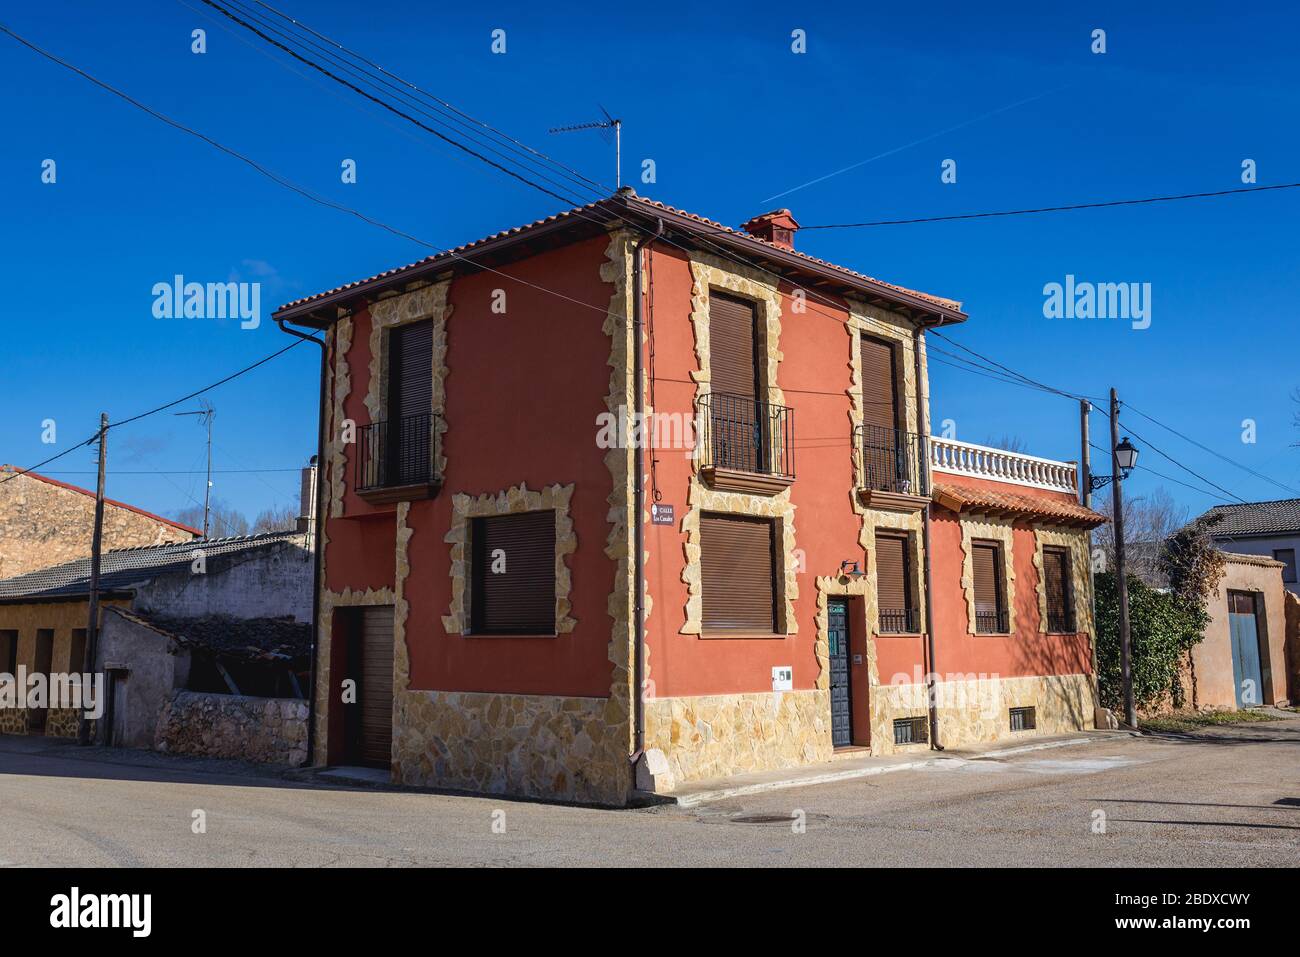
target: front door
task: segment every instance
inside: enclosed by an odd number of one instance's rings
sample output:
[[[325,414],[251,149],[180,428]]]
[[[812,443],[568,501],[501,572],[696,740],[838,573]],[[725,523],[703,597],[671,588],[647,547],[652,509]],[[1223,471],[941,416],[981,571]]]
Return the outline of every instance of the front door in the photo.
[[[845,747],[852,745],[852,711],[851,706],[849,636],[847,606],[846,601],[833,599],[828,602],[828,636],[830,667],[830,691],[833,747]]]
[[[372,606],[363,609],[358,700],[360,714],[359,727],[359,758],[363,765],[386,768],[391,767],[394,646],[394,611],[392,606]]]
[[[1258,706],[1264,703],[1262,696],[1262,679],[1256,611],[1256,596],[1251,593],[1230,591],[1228,595],[1230,633],[1232,652],[1237,708]]]
[[[51,629],[39,629],[36,635],[34,672],[45,676],[48,696],[49,676],[52,668],[54,633]],[[48,716],[48,707],[31,708],[28,713],[28,732],[32,734],[45,734]]]

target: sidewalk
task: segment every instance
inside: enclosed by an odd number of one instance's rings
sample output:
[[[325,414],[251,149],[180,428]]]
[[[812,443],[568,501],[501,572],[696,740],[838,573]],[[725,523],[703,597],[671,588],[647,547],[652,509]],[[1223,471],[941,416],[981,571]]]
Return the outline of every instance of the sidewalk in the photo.
[[[674,803],[681,807],[691,807],[735,797],[781,789],[810,786],[920,768],[945,760],[959,759],[968,760],[997,759],[1035,751],[1116,741],[1141,736],[1134,732],[1089,730],[1056,736],[1043,736],[1011,747],[1004,741],[982,746],[940,751],[920,750],[908,754],[885,757],[838,758],[824,763],[689,782],[665,794],[643,795],[646,803]]]

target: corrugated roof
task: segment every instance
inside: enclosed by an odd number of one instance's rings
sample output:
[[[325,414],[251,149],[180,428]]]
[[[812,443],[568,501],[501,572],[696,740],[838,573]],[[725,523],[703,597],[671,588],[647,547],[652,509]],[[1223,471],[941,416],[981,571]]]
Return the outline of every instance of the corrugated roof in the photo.
[[[1217,539],[1257,535],[1271,535],[1293,533],[1300,533],[1300,498],[1273,501],[1215,506],[1203,514],[1200,519],[1211,521],[1210,534]]]
[[[456,259],[485,245],[565,220],[589,218],[584,214],[595,212],[617,216],[613,201],[625,202],[631,206],[640,205],[650,211],[657,210],[683,217],[706,228],[701,234],[715,233],[754,247],[758,251],[779,253],[785,256],[792,256],[825,269],[831,269],[855,280],[867,282],[925,301],[952,312],[960,312],[961,302],[921,292],[874,278],[847,268],[759,238],[693,213],[629,192],[579,206],[528,224],[505,230],[413,263],[345,284],[332,289],[286,303],[276,310],[278,314],[367,285],[399,277],[404,273],[436,262]]]
[[[163,545],[130,548],[107,551],[100,558],[100,589],[104,592],[125,591],[162,575],[187,568],[193,560],[193,551],[201,548],[207,561],[217,556],[235,555],[273,546],[304,536],[297,532],[275,532],[257,535],[204,540],[200,539]],[[19,599],[43,599],[84,596],[89,594],[90,562],[89,557],[0,581],[0,601],[12,602]]]
[[[939,504],[953,511],[987,511],[1047,520],[1092,529],[1108,521],[1103,515],[1078,503],[1044,496],[1008,492],[944,483],[934,483],[933,498]]]

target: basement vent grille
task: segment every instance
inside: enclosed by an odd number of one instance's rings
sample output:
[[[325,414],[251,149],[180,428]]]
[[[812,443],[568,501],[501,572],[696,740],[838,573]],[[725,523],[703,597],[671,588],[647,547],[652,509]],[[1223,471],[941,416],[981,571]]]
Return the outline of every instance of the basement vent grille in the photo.
[[[894,743],[897,745],[919,743],[925,743],[927,739],[927,723],[924,717],[907,718],[897,719],[893,721]]]
[[[1036,713],[1034,707],[1021,707],[1019,708],[1011,708],[1009,712],[1010,718],[1010,731],[1018,731],[1033,730],[1036,726]]]

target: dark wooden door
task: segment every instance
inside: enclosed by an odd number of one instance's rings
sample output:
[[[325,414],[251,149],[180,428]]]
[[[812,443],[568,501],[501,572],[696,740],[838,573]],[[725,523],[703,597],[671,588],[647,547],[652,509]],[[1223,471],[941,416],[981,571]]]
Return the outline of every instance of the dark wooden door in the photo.
[[[46,676],[47,690],[49,686],[49,675],[52,667],[54,632],[50,629],[39,629],[36,634],[34,672]],[[28,715],[28,733],[45,734],[48,715],[48,707],[30,709]]]
[[[387,768],[391,766],[393,683],[393,606],[365,607],[361,620],[360,673],[358,677],[358,702],[360,709],[359,759],[363,765]]]
[[[843,747],[852,745],[852,718],[850,676],[849,631],[848,626],[847,603],[842,600],[831,599],[828,604],[828,637],[830,668],[830,688],[833,747]]]
[[[390,334],[389,375],[389,406],[385,440],[387,484],[400,486],[428,481],[431,460],[430,449],[430,416],[432,404],[432,320],[423,320],[394,328]]]

